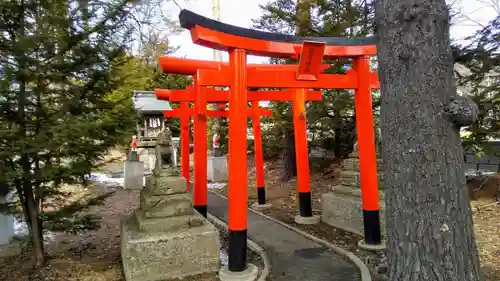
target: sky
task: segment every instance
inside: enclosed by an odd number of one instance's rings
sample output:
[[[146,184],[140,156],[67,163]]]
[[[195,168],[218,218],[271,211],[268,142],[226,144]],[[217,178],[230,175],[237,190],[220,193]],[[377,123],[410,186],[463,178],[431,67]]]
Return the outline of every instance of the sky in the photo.
[[[485,24],[497,14],[497,10],[486,4],[486,2],[495,2],[495,0],[447,0],[447,2],[455,1],[457,6],[466,17],[461,18],[451,29],[451,34],[452,38],[459,40],[472,34],[479,28],[480,24]],[[264,5],[271,0],[220,0],[220,20],[225,23],[247,28],[252,25],[252,19],[259,18],[261,11],[258,5]],[[196,59],[213,60],[213,50],[193,44],[188,31],[184,31],[179,34],[168,36],[172,45],[181,46],[174,56]],[[178,0],[176,1],[182,8],[187,9],[204,16],[212,18],[212,0]],[[266,62],[268,58],[249,56],[247,62],[254,63],[259,63]],[[171,9],[172,13],[172,18],[177,18],[179,8],[175,6]],[[228,62],[228,56],[226,52],[222,52],[222,59]]]

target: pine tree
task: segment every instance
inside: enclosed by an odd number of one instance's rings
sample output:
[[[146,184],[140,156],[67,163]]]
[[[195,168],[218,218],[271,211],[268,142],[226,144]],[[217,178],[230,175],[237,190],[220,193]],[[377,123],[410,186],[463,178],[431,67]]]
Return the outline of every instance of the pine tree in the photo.
[[[255,28],[272,32],[288,34],[298,34],[308,36],[340,36],[349,37],[366,35],[372,33],[373,27],[373,1],[349,1],[327,0],[307,1],[302,3],[304,9],[300,9],[299,2],[292,0],[278,0],[261,7],[264,12],[260,19],[254,21]],[[353,95],[349,90],[324,90],[323,102],[311,102],[307,104],[307,110],[308,128],[311,139],[310,145],[333,151],[337,158],[344,158],[351,152],[355,139],[355,119]],[[265,118],[262,122],[269,121],[275,123],[272,127],[273,134],[263,134],[276,139],[263,142],[268,144],[278,141],[284,142],[288,145],[274,145],[278,147],[288,147],[285,154],[291,157],[284,163],[289,163],[285,172],[286,178],[292,175],[294,165],[291,159],[294,158],[293,127],[289,111],[290,107],[289,103],[277,102],[272,102],[271,105],[276,115],[272,118]],[[351,63],[347,60],[339,59],[328,61],[332,66],[326,73],[344,73],[346,64]],[[286,61],[274,60],[272,62],[286,63]],[[374,109],[379,103],[374,101]]]
[[[456,71],[458,78],[458,84],[467,91],[465,94],[471,96],[478,106],[480,111],[477,122],[463,129],[471,133],[464,138],[464,144],[475,148],[477,152],[487,151],[492,152],[486,141],[489,139],[496,139],[500,138],[500,52],[500,15],[499,15],[476,33],[468,38],[472,43],[462,47],[455,47],[455,62],[464,69],[462,72]]]
[[[35,266],[44,265],[45,258],[43,244],[43,205],[47,198],[61,195],[60,184],[82,182],[102,154],[125,138],[136,119],[131,104],[119,89],[124,80],[118,73],[126,61],[125,51],[131,30],[127,20],[134,6],[132,0],[111,0],[104,5],[98,1],[71,1],[41,1],[22,0],[18,1],[5,1],[0,4],[0,54],[0,65],[2,72],[0,83],[1,108],[0,113],[0,161],[1,181],[14,191],[19,200],[30,234],[34,250]]]

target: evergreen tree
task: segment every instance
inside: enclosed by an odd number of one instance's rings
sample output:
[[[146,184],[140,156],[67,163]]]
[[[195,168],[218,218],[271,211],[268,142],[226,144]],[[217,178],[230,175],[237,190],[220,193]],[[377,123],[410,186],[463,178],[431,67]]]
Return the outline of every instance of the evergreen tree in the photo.
[[[105,5],[99,1],[65,1],[61,0],[43,1],[20,0],[16,1],[3,1],[0,5],[0,66],[2,70],[0,85],[0,181],[6,183],[3,189],[11,189],[18,198],[29,230],[34,250],[35,266],[42,266],[45,260],[43,241],[44,202],[50,197],[61,195],[59,187],[63,183],[81,183],[98,161],[101,155],[131,134],[136,120],[127,88],[122,86],[130,76],[123,67],[131,63],[125,51],[132,31],[129,18],[135,6],[132,0],[108,0]],[[134,80],[130,83],[143,84],[142,78]]]
[[[464,138],[464,144],[475,148],[476,152],[481,152],[484,150],[491,152],[491,147],[487,145],[487,139],[500,139],[500,28],[500,14],[484,27],[468,38],[472,42],[468,45],[455,47],[455,61],[460,67],[456,72],[458,79],[459,86],[464,89],[466,95],[471,96],[474,101],[478,104],[480,110],[477,122],[463,129],[471,133]]]
[[[254,20],[254,27],[265,31],[287,34],[295,34],[305,36],[341,36],[345,37],[362,36],[373,33],[373,1],[355,1],[321,0],[309,1],[277,0],[261,7],[263,14],[260,19]],[[324,148],[334,152],[335,156],[339,158],[346,157],[352,149],[355,139],[355,119],[353,95],[352,91],[344,90],[324,90],[323,102],[311,102],[307,104],[307,110],[308,128],[311,140],[310,145]],[[278,102],[272,102],[271,106],[276,115],[272,118],[266,118],[262,121],[275,123],[270,127],[273,133],[263,135],[273,139],[265,140],[266,145],[278,142],[284,142],[288,145],[274,145],[288,148],[284,151],[287,156],[285,178],[292,176],[293,161],[294,157],[293,127],[290,111],[290,103]],[[344,73],[346,64],[351,63],[347,60],[339,59],[328,61],[332,66],[326,73]],[[275,63],[297,63],[291,61],[271,60]],[[374,101],[374,109],[379,103]]]

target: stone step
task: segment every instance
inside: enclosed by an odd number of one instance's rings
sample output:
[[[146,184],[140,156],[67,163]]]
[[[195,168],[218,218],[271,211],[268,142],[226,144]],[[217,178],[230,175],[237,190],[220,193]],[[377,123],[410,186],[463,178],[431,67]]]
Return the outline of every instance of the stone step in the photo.
[[[160,177],[153,175],[146,178],[146,188],[150,193],[152,195],[166,195],[186,193],[187,191],[187,183],[185,178],[181,176]]]
[[[364,231],[363,222],[363,217],[362,202],[360,196],[354,196],[351,194],[346,194],[339,192],[329,192],[323,194],[321,199],[322,211],[321,219],[326,224],[363,235]],[[385,205],[383,199],[380,202],[380,216],[382,232],[384,235],[386,230],[384,221]]]
[[[23,241],[16,239],[11,239],[8,243],[4,244],[0,244],[0,258],[11,257],[19,255],[22,253],[25,244]]]
[[[357,158],[347,158],[342,161],[342,163],[344,170],[355,171],[359,171],[359,159]],[[376,162],[378,171],[380,172],[382,169],[382,161],[381,159],[377,159]]]
[[[183,193],[185,194],[177,194],[165,196],[151,196],[147,190],[142,190],[140,197],[140,208],[144,213],[146,217],[167,217],[181,215],[186,215],[193,214],[194,212],[191,194]]]
[[[331,192],[342,194],[355,197],[361,198],[361,189],[357,188],[354,188],[350,186],[339,185],[337,186],[332,187]],[[379,190],[379,201],[383,201],[385,197],[384,192],[383,190]]]
[[[155,231],[176,223],[170,219],[166,220],[160,220],[156,222],[157,227],[150,227],[154,232],[140,232],[134,218],[128,217],[121,222],[121,255],[125,280],[130,281],[152,281],[181,279],[188,276],[211,272],[218,272],[220,265],[220,241],[218,230],[200,215],[198,216],[207,222],[196,227],[182,228],[170,231]],[[152,225],[148,219],[148,223],[143,224],[143,229]]]
[[[360,179],[360,172],[354,171],[342,171],[340,174],[340,184],[346,186],[358,187],[359,188],[361,182]],[[378,181],[379,189],[383,189],[383,173],[378,173]]]
[[[360,174],[359,172],[351,171],[342,171],[340,174],[340,176],[341,184],[347,186],[358,187],[360,184]]]
[[[358,150],[354,150],[349,156],[351,158],[359,158],[359,152]],[[379,151],[378,152],[378,148],[376,152],[376,157],[379,158],[381,158],[381,155]]]
[[[184,215],[172,217],[146,217],[142,210],[138,210],[134,213],[139,232],[165,232],[177,230],[185,228],[200,226],[204,224],[206,220],[200,214],[196,213],[189,215]]]

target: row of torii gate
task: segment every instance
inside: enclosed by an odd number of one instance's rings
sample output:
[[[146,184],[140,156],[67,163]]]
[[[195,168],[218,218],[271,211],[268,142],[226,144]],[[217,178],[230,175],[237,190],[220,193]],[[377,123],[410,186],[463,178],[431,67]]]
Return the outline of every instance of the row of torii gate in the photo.
[[[379,82],[376,73],[370,71],[370,57],[376,54],[374,39],[369,37],[353,39],[326,37],[299,37],[258,31],[228,25],[202,16],[184,9],[179,16],[181,26],[190,30],[192,41],[197,44],[229,53],[229,63],[168,57],[160,57],[160,66],[165,73],[193,75],[193,85],[184,90],[154,89],[157,99],[180,103],[180,107],[164,113],[166,117],[181,118],[181,169],[190,189],[189,145],[190,119],[194,119],[194,182],[193,199],[195,209],[206,217],[207,213],[207,117],[229,117],[228,148],[228,170],[229,174],[228,189],[229,260],[227,271],[235,273],[244,272],[247,268],[246,256],[247,242],[247,198],[248,178],[247,155],[247,118],[251,116],[253,125],[258,205],[266,205],[262,145],[259,117],[272,115],[272,111],[259,107],[259,101],[292,101],[297,169],[297,179],[299,203],[299,214],[295,221],[307,223],[316,221],[312,213],[306,126],[306,101],[320,101],[323,97],[321,91],[309,89],[354,89],[357,133],[360,164],[360,174],[364,228],[364,245],[381,245],[381,237],[375,143],[371,96],[371,90],[379,88]],[[344,74],[324,74],[330,66],[322,61],[329,58],[351,58],[354,66]],[[247,54],[299,60],[298,65],[247,64]],[[206,110],[209,103],[219,103],[219,110]],[[220,90],[215,87],[228,87],[230,90]],[[257,89],[284,89],[280,90],[261,90]],[[230,108],[225,108],[227,102]]]

